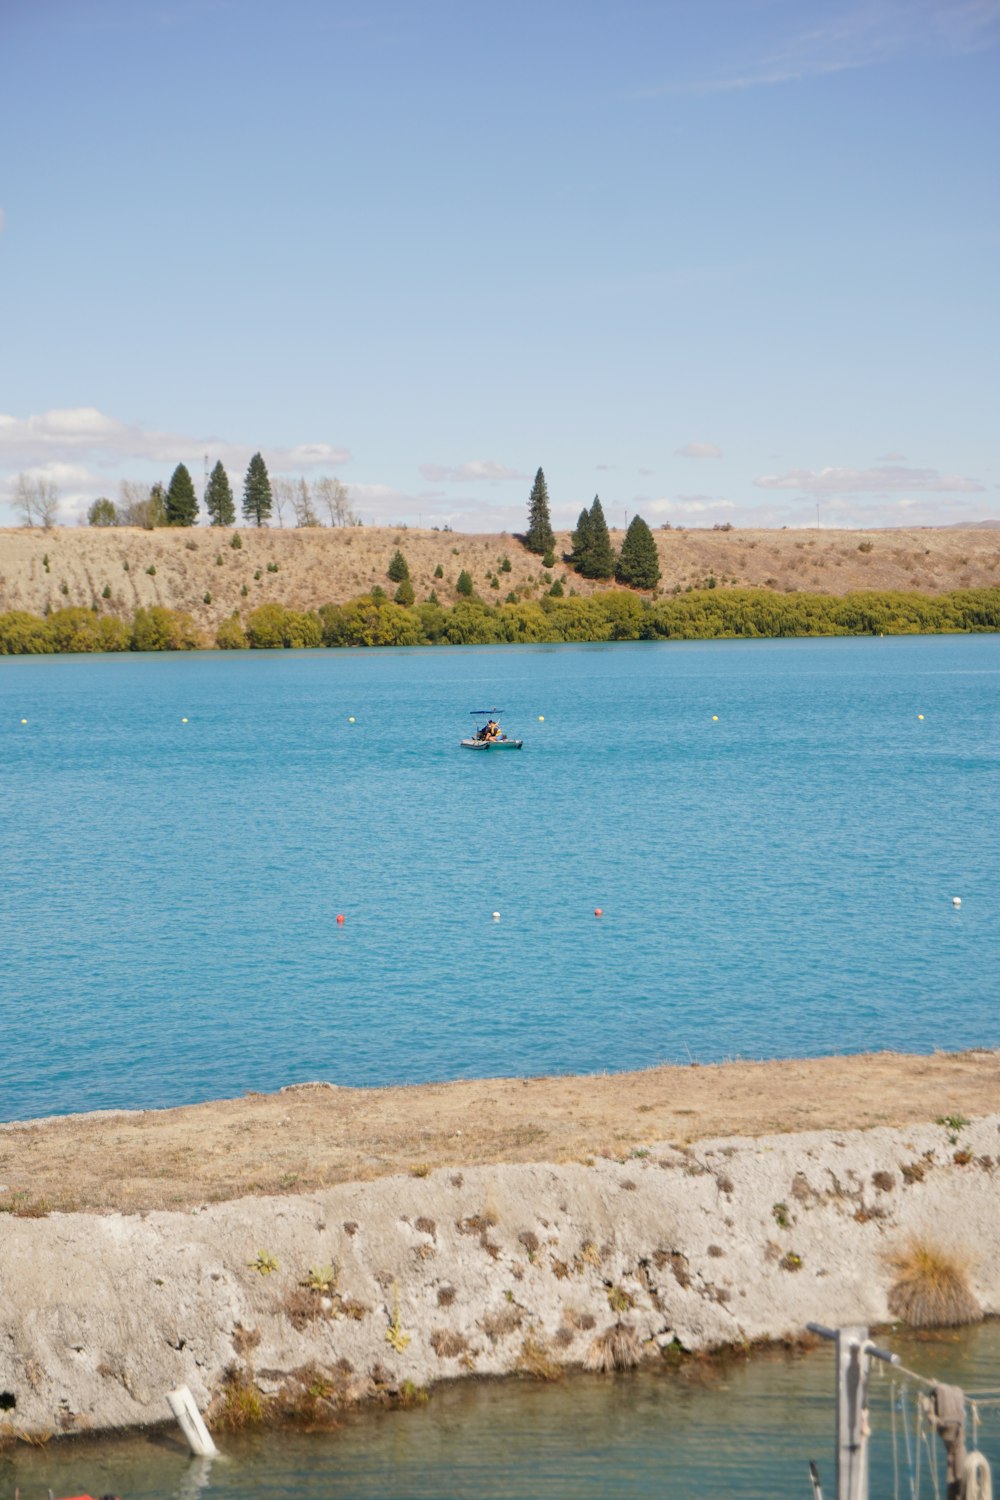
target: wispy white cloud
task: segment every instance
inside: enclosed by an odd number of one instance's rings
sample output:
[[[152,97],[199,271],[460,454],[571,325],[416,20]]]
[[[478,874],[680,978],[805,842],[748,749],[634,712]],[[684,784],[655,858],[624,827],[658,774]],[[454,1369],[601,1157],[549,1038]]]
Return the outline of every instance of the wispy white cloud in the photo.
[[[906,462],[907,456],[901,452],[891,451],[877,456],[876,462],[881,463],[899,463]]]
[[[796,469],[780,474],[759,476],[754,481],[755,487],[763,489],[790,490],[813,496],[827,496],[868,493],[884,495],[901,492],[982,493],[986,487],[974,479],[955,475],[942,475],[933,469],[918,469],[887,465],[879,468],[855,469],[828,467],[815,471]]]
[[[0,413],[0,471],[14,471],[41,464],[85,457],[102,471],[135,462],[169,465],[185,462],[190,466],[206,453],[212,461],[221,460],[226,468],[244,469],[256,446],[208,436],[155,431],[122,422],[92,407],[54,409],[22,418]],[[348,449],[331,443],[315,442],[287,447],[268,448],[264,455],[270,469],[280,472],[340,467],[352,458]]]
[[[466,482],[514,480],[525,480],[528,476],[493,459],[469,461],[455,466],[451,466],[428,462],[420,465],[419,470],[422,477],[429,482]]]
[[[722,457],[722,449],[713,443],[692,441],[675,450],[678,456],[700,459]]]

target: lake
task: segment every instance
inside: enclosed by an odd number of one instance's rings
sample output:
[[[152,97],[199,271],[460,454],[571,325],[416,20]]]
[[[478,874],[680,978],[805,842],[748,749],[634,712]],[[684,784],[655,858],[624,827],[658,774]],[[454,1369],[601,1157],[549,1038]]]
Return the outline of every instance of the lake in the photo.
[[[166,1106],[319,1078],[354,1086],[490,1075],[618,1070],[671,1061],[1000,1045],[1000,837],[1000,636],[969,636],[0,659],[0,931],[0,1119],[100,1108]],[[497,705],[525,749],[495,756],[459,750],[472,710]]]

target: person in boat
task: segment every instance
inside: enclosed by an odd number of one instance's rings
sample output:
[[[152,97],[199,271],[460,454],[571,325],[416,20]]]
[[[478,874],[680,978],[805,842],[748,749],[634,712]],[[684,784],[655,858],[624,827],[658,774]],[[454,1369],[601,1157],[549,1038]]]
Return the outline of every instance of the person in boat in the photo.
[[[501,732],[498,724],[495,720],[491,719],[477,733],[477,739],[483,742],[491,742],[501,737]]]

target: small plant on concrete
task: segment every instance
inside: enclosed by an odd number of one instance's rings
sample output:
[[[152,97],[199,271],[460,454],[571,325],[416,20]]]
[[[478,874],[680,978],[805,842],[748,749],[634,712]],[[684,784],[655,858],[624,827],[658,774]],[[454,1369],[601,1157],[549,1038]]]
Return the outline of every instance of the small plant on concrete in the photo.
[[[784,1202],[780,1202],[773,1205],[772,1210],[772,1216],[780,1228],[785,1229],[791,1227],[792,1219],[788,1207]]]
[[[155,564],[151,564],[147,567],[146,572],[148,576],[156,576],[156,570]]]
[[[960,1133],[970,1125],[971,1121],[967,1118],[959,1114],[937,1117],[936,1123],[946,1128],[949,1143],[953,1146],[957,1144]]]
[[[248,1268],[256,1270],[260,1275],[267,1275],[271,1274],[279,1269],[279,1263],[276,1257],[261,1248],[254,1260],[247,1263]]]
[[[518,1240],[527,1253],[528,1259],[530,1263],[534,1263],[540,1244],[537,1236],[532,1230],[525,1230],[518,1234]]]
[[[885,1260],[896,1276],[888,1294],[888,1306],[891,1313],[912,1327],[954,1326],[980,1321],[983,1313],[968,1284],[968,1257],[960,1251],[939,1245],[914,1235],[900,1247],[889,1252]]]
[[[322,1294],[330,1294],[335,1288],[338,1277],[338,1270],[335,1264],[323,1264],[310,1268],[302,1284],[312,1290]]]
[[[635,1304],[634,1297],[623,1288],[619,1286],[612,1286],[608,1292],[607,1297],[609,1306],[614,1313],[621,1314],[633,1308]]]
[[[393,1316],[386,1331],[386,1340],[397,1353],[402,1353],[411,1341],[411,1336],[403,1331],[400,1323],[398,1295],[398,1280],[394,1284],[394,1305]]]
[[[779,1262],[779,1266],[783,1270],[790,1272],[798,1271],[802,1268],[803,1262],[802,1257],[790,1250]]]

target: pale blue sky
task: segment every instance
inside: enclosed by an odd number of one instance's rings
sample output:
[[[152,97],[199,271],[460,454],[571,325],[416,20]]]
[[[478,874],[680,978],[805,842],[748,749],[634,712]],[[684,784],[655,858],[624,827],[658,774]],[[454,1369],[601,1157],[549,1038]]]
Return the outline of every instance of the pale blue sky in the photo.
[[[503,0],[0,0],[0,522],[13,520],[5,501],[18,471],[54,477],[69,521],[123,478],[165,479],[182,458],[200,483],[204,456],[225,461],[238,490],[249,454],[260,448],[274,473],[339,474],[366,521],[517,530],[536,466],[545,466],[556,524],[571,524],[597,491],[613,524],[640,510],[652,524],[817,524],[877,526],[1000,516],[997,424],[1000,244],[1000,0]]]

